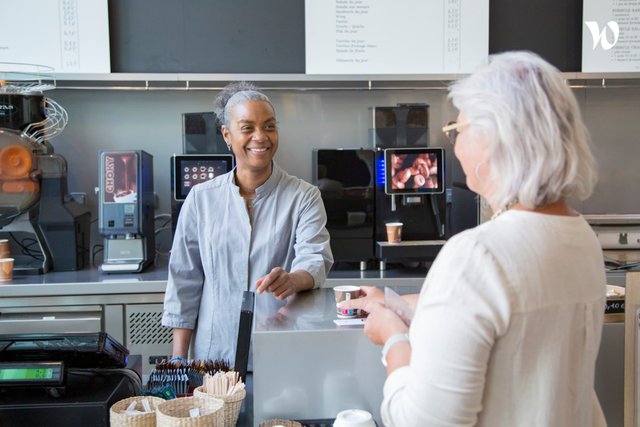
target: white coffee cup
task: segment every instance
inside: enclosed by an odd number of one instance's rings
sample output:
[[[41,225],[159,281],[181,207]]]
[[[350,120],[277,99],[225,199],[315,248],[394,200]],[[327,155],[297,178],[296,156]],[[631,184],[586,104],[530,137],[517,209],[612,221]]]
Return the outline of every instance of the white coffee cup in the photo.
[[[339,318],[349,318],[358,317],[362,314],[360,309],[342,309],[337,305],[341,302],[359,298],[363,296],[360,286],[342,285],[344,286],[337,286],[333,288],[334,290],[336,305],[336,313]]]
[[[333,427],[375,427],[376,425],[373,419],[372,414],[364,410],[356,409],[349,409],[340,412],[336,417]]]

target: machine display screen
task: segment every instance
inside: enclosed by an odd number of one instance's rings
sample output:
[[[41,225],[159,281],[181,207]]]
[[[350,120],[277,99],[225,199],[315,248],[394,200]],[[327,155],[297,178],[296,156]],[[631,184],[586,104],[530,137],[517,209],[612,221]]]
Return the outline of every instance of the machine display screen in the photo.
[[[433,148],[423,147],[421,148],[396,148],[384,150],[385,193],[390,195],[397,194],[428,194],[444,192],[445,183],[444,176],[444,150],[440,148]]]
[[[174,157],[174,198],[179,201],[185,199],[193,186],[200,183],[208,181],[231,170],[233,166],[233,155],[218,155],[209,154],[207,155],[178,155]]]
[[[103,199],[104,203],[136,203],[138,195],[137,183],[138,173],[137,169],[138,163],[138,157],[137,153],[131,152],[125,152],[121,153],[105,153],[103,157]]]
[[[53,369],[49,368],[0,368],[0,381],[13,380],[20,380],[43,379],[51,379],[53,376]]]
[[[10,384],[26,383],[33,384],[38,383],[47,384],[58,384],[62,383],[63,371],[62,363],[58,362],[45,362],[39,363],[35,362],[27,362],[23,363],[0,363],[0,384]]]

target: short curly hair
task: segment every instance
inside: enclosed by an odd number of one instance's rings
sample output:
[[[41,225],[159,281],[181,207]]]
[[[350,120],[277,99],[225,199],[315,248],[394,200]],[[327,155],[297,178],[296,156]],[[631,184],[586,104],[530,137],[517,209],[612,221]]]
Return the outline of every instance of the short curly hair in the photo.
[[[253,83],[244,81],[233,82],[224,87],[214,100],[213,104],[218,123],[222,126],[229,127],[229,113],[232,108],[239,103],[251,100],[261,100],[267,102],[271,106],[275,114],[275,109],[269,98]]]

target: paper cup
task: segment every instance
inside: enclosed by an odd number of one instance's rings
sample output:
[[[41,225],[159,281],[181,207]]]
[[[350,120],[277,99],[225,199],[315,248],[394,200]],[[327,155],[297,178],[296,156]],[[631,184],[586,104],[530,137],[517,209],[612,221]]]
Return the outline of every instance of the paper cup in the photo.
[[[386,223],[387,239],[389,243],[400,243],[402,239],[402,230],[403,222],[392,222],[390,223]]]
[[[342,309],[337,305],[342,301],[360,298],[362,295],[360,287],[356,286],[338,286],[333,288],[334,290],[336,305],[336,313],[339,318],[350,318],[359,317],[361,314],[361,310],[357,309]]]
[[[13,274],[14,258],[0,258],[0,281],[11,281]]]
[[[0,258],[9,258],[10,256],[10,251],[9,240],[7,239],[0,239]]]

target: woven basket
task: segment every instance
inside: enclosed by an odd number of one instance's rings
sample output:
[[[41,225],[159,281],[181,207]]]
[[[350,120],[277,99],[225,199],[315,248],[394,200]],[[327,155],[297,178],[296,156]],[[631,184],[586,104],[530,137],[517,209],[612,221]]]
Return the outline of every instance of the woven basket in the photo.
[[[224,410],[224,427],[235,427],[238,419],[242,403],[246,395],[246,390],[244,389],[238,391],[232,395],[218,395],[208,394],[204,386],[200,386],[194,389],[193,395],[196,396],[208,398],[214,397],[213,398],[222,400],[224,403],[223,412]]]
[[[163,399],[152,396],[134,396],[119,401],[113,404],[110,409],[110,427],[156,427],[156,410],[158,405],[164,401]],[[144,407],[141,403],[143,399],[147,399],[153,412],[132,415],[124,413],[132,401],[137,402],[135,409],[142,411],[144,411]]]
[[[223,401],[211,397],[207,398],[199,397],[188,397],[178,398],[166,401],[157,406],[157,427],[224,427],[223,405]],[[200,412],[200,416],[194,417],[190,417],[189,411],[194,408],[199,408]]]
[[[293,427],[303,427],[303,425],[299,422],[291,420],[283,419],[273,419],[261,422],[259,426],[262,427],[272,427],[276,426]]]

